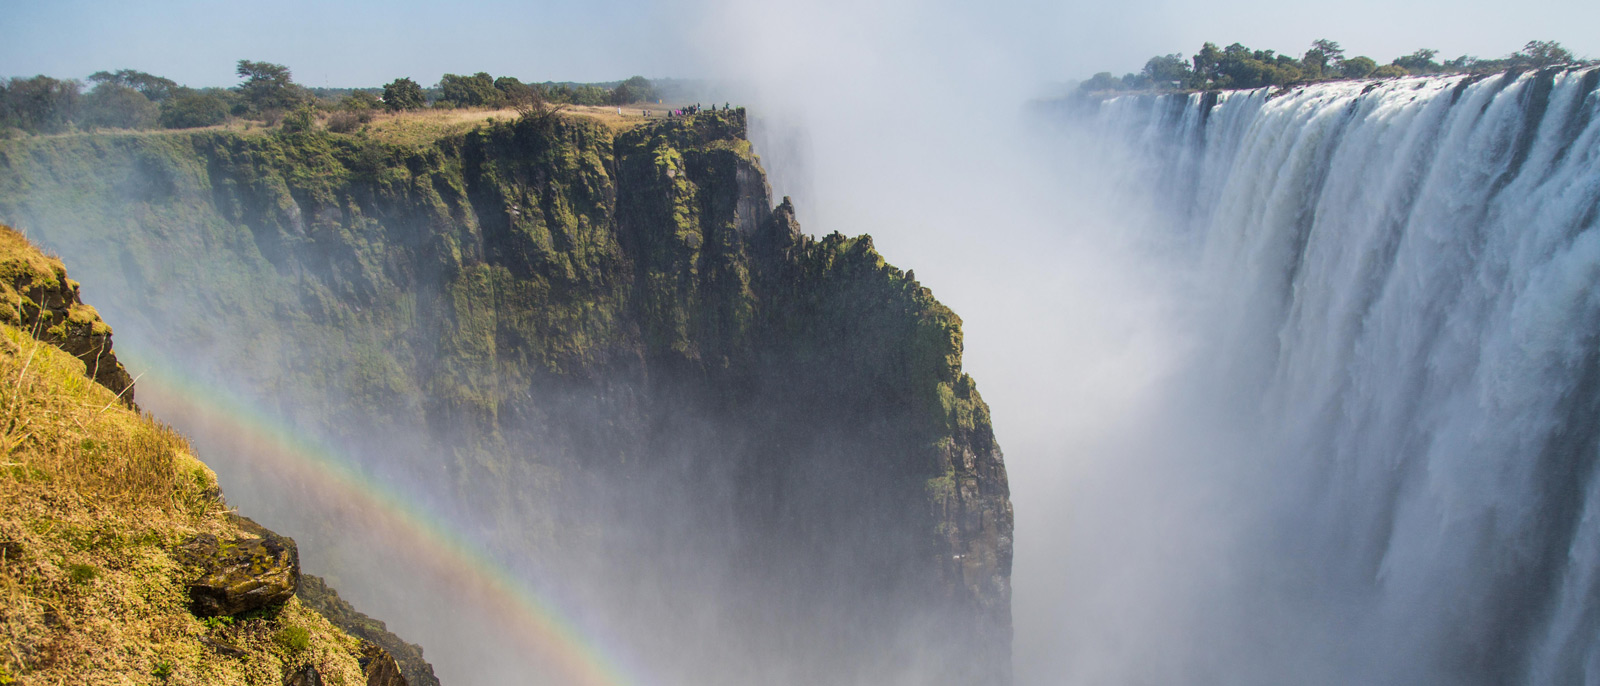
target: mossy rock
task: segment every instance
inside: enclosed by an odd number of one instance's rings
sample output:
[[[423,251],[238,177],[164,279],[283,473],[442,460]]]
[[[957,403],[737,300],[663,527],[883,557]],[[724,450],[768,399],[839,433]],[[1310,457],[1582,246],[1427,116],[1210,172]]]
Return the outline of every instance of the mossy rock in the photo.
[[[235,517],[245,535],[229,539],[221,539],[210,534],[198,534],[179,547],[179,559],[201,569],[201,576],[188,586],[192,613],[199,617],[235,616],[248,612],[281,605],[293,597],[299,584],[300,570],[297,547],[292,539],[278,535],[243,517]]]

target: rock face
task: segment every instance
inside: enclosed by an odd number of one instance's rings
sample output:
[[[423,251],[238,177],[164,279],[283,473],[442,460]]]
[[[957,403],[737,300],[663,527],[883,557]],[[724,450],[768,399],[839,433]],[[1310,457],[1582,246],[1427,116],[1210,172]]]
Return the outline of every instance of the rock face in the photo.
[[[234,516],[246,536],[223,540],[209,534],[199,534],[179,547],[180,560],[200,568],[201,576],[189,585],[192,612],[199,617],[233,616],[254,610],[281,605],[294,596],[300,580],[298,550],[293,540],[279,535],[246,518]]]
[[[9,324],[27,330],[40,340],[58,347],[82,360],[92,378],[131,405],[133,400],[133,380],[117,359],[112,349],[112,329],[102,321],[97,311],[81,301],[78,282],[69,279],[61,262],[29,248],[24,249],[27,239],[10,227],[0,226],[0,252],[7,256],[0,262],[0,324]]]
[[[302,574],[297,596],[303,604],[312,609],[346,632],[368,642],[363,657],[363,669],[367,672],[370,686],[397,684],[408,684],[412,686],[439,686],[440,682],[434,674],[433,668],[424,658],[422,648],[407,642],[389,631],[384,622],[376,620],[357,610],[342,598],[318,576]],[[402,681],[392,681],[391,672],[394,678],[404,677]]]
[[[501,559],[535,560],[619,594],[602,598],[659,619],[622,638],[690,681],[729,681],[727,674],[694,672],[748,654],[753,682],[769,664],[810,683],[889,682],[917,673],[920,683],[1009,683],[1011,512],[1003,460],[976,384],[963,370],[961,320],[909,274],[886,263],[868,237],[806,236],[787,201],[774,204],[739,111],[702,114],[617,132],[583,119],[501,123],[414,149],[321,132],[247,137],[219,132],[0,142],[0,218],[17,222],[105,281],[90,285],[112,295],[124,347],[134,339],[141,354],[260,393],[289,423],[341,445],[376,472],[401,475],[473,522],[475,542]],[[685,643],[672,627],[686,615],[701,621],[702,640]],[[296,532],[317,532],[323,521],[291,510],[274,517],[304,516]],[[626,594],[637,586],[674,590],[641,598]]]

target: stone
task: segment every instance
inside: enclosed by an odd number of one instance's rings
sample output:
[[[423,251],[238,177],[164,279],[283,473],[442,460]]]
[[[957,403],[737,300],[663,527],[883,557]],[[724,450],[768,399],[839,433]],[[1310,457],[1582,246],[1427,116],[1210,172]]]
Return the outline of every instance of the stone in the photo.
[[[300,571],[297,548],[293,540],[279,535],[246,518],[234,516],[242,535],[221,539],[209,534],[200,534],[181,545],[177,553],[182,561],[200,568],[201,574],[188,588],[193,614],[200,617],[231,616],[284,603],[293,597],[299,583]]]
[[[323,682],[319,673],[313,665],[307,664],[300,668],[290,672],[283,678],[283,686],[323,686]]]
[[[409,686],[402,674],[399,664],[384,648],[368,641],[363,641],[361,654],[358,660],[365,676],[367,686]]]

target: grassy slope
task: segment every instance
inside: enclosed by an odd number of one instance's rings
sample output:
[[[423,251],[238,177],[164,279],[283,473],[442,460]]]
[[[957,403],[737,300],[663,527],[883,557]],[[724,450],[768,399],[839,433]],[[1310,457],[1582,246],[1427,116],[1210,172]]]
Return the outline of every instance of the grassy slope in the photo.
[[[175,559],[173,549],[193,534],[237,535],[210,470],[193,456],[183,438],[157,421],[121,404],[112,392],[90,380],[81,361],[14,326],[0,324],[0,628],[0,684],[246,684],[278,686],[286,669],[314,663],[329,684],[364,684],[356,657],[360,644],[294,600],[275,613],[234,622],[202,621],[189,613],[185,582],[196,574]],[[0,226],[0,269],[58,271],[60,263],[31,249],[12,232]]]

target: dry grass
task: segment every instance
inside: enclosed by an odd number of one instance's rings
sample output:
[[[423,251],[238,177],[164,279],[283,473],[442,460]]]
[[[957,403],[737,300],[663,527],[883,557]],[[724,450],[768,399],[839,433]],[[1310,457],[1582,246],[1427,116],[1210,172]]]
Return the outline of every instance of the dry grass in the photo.
[[[187,610],[186,582],[197,573],[175,560],[172,549],[195,533],[235,534],[209,469],[190,455],[188,443],[172,429],[121,404],[111,392],[87,378],[83,362],[13,326],[0,326],[0,647],[0,684],[54,685],[111,684],[243,684],[279,686],[285,669],[308,663],[317,665],[327,683],[354,686],[364,683],[354,657],[359,643],[293,600],[272,618],[264,616],[232,623],[200,621]],[[286,630],[306,631],[305,647],[273,640]]]
[[[388,143],[411,146],[427,145],[442,138],[468,132],[491,121],[510,121],[518,118],[519,114],[515,109],[456,109],[452,110],[423,110],[411,112],[380,114],[360,130],[370,137]],[[623,106],[619,116],[617,107],[575,106],[565,105],[560,108],[560,116],[584,118],[599,121],[616,132],[624,131],[654,120],[664,119],[668,106],[647,106],[653,114],[647,117],[642,114],[647,107],[641,105]]]

